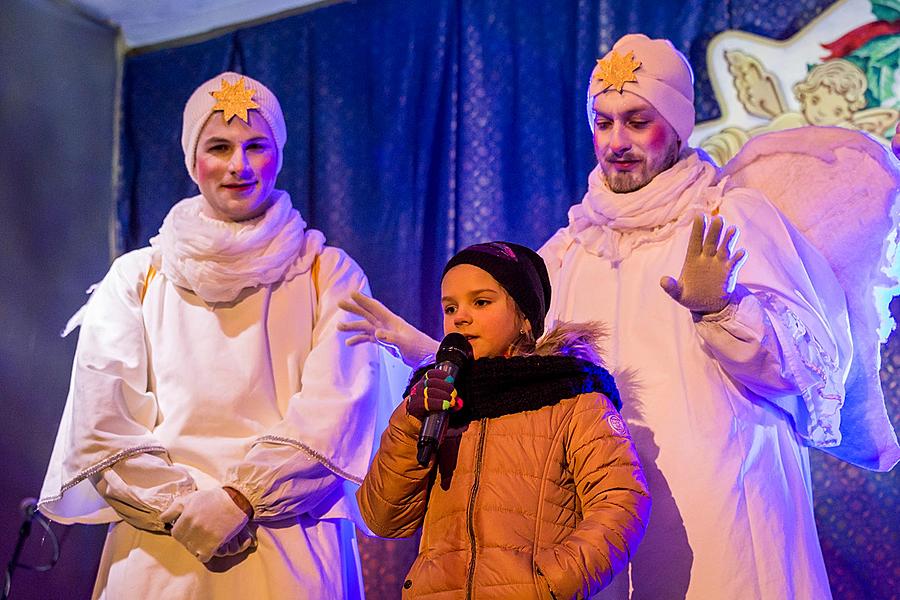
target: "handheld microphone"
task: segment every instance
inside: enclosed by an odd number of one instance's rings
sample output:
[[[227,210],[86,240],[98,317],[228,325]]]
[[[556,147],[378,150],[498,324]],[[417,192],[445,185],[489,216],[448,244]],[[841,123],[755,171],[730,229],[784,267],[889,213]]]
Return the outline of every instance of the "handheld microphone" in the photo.
[[[444,372],[456,379],[461,368],[471,360],[473,355],[471,345],[464,335],[454,332],[444,337],[436,354],[437,363],[435,368]],[[417,442],[417,461],[422,467],[427,466],[442,441],[447,428],[448,418],[448,411],[441,410],[429,413],[423,422]]]

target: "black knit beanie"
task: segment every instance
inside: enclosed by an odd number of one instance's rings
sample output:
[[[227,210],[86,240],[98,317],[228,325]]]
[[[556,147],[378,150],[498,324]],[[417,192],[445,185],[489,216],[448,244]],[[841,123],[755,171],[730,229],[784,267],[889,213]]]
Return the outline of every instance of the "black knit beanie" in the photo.
[[[462,264],[469,264],[482,269],[494,277],[513,299],[531,324],[535,340],[543,334],[545,317],[550,304],[551,294],[550,280],[545,263],[537,253],[522,245],[506,242],[496,241],[468,246],[449,260],[443,271],[442,279],[452,267]]]

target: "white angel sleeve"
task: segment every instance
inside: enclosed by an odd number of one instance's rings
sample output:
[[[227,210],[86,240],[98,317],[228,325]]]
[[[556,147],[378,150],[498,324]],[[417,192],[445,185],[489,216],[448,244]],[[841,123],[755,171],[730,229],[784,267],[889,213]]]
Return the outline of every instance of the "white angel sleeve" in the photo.
[[[195,490],[196,486],[188,471],[171,463],[165,454],[145,452],[133,455],[114,464],[91,477],[91,481],[97,491],[116,512],[124,520],[135,527],[149,531],[164,532],[166,527],[159,517],[171,504],[173,499]]]
[[[843,403],[843,382],[848,368],[851,349],[846,308],[839,285],[825,262],[760,194],[746,190],[732,190],[721,204],[726,223],[736,225],[741,231],[741,242],[750,255],[739,276],[739,286],[734,302],[720,313],[706,316],[697,323],[698,333],[723,370],[759,397],[775,404],[792,416],[797,433],[811,446],[830,447],[841,443],[840,410]]]
[[[320,257],[318,314],[313,333],[313,347],[303,366],[300,391],[292,397],[283,420],[259,437],[242,462],[228,471],[224,484],[240,491],[250,502],[258,519],[275,519],[289,513],[308,512],[318,517],[348,493],[343,484],[361,484],[371,458],[380,403],[385,400],[379,347],[373,344],[364,344],[348,347],[343,342],[348,335],[337,330],[337,322],[350,320],[354,317],[338,307],[338,302],[357,290],[369,294],[368,284],[362,271],[344,252],[327,247]]]
[[[116,261],[89,301],[85,311],[74,362],[70,389],[39,503],[41,511],[59,522],[101,523],[125,517],[141,528],[159,529],[158,515],[176,497],[194,489],[194,481],[183,469],[173,466],[168,459],[166,449],[151,432],[159,413],[156,398],[148,389],[149,361],[141,312],[140,292],[150,259],[148,251],[140,250],[125,255]]]

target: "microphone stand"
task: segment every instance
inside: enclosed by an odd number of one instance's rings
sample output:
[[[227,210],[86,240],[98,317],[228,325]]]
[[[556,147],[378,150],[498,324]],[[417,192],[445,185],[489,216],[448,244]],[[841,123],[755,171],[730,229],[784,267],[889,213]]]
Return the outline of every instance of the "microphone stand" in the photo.
[[[7,565],[4,588],[2,596],[2,600],[8,600],[13,573],[18,564],[18,560],[25,542],[30,534],[32,525],[33,511],[26,511],[25,517],[20,527],[17,541],[11,559]]]
[[[46,571],[53,567],[59,558],[59,544],[54,533],[47,522],[37,509],[37,501],[33,498],[24,498],[20,504],[20,510],[25,517],[20,526],[17,541],[11,558],[7,565],[3,590],[0,600],[5,600],[9,599],[12,578],[14,571],[18,567],[40,571]],[[31,532],[34,518],[38,520],[39,524],[46,530],[53,545],[53,556],[49,564],[38,566],[32,566],[18,563],[25,543]]]

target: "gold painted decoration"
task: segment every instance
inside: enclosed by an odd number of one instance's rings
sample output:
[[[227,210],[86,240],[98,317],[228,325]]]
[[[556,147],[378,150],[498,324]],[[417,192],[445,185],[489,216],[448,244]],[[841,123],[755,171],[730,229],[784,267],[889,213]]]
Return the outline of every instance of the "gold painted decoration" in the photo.
[[[221,110],[226,123],[230,121],[234,116],[238,116],[240,119],[249,124],[248,110],[259,108],[259,105],[251,99],[255,93],[254,90],[245,87],[243,76],[235,84],[231,84],[223,78],[221,81],[221,89],[210,93],[217,101],[212,110],[213,112]]]
[[[596,90],[591,90],[592,96],[612,88],[621,93],[626,82],[637,82],[635,71],[641,66],[641,62],[634,59],[634,52],[630,51],[624,56],[613,50],[606,58],[597,61],[599,71],[596,75],[593,83]]]

